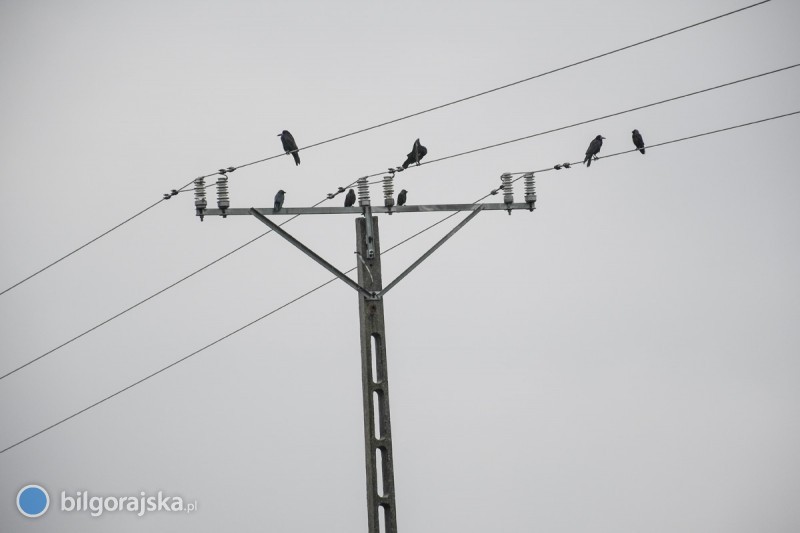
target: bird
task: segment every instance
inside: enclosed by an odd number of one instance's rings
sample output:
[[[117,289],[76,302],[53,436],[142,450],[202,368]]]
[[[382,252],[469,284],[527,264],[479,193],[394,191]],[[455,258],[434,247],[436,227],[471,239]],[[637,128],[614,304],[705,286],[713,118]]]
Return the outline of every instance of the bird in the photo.
[[[397,206],[401,206],[405,205],[407,198],[407,191],[408,190],[402,189],[398,195],[397,202]]]
[[[602,142],[605,138],[598,134],[591,142],[586,152],[584,163],[587,167],[591,165],[591,158],[598,159],[597,155],[602,147]]]
[[[414,162],[419,166],[421,160],[427,153],[427,148],[421,145],[419,139],[416,139],[412,148],[412,151],[407,155],[407,159],[405,161],[402,165],[402,169],[407,169],[410,164]]]
[[[632,139],[634,144],[639,151],[643,154],[645,154],[645,145],[642,137],[637,128],[632,131]]]
[[[278,135],[281,139],[282,145],[285,152],[287,154],[291,153],[294,159],[296,166],[300,164],[300,160],[298,152],[298,147],[292,135],[288,130],[284,130]]]
[[[354,205],[356,200],[356,195],[354,191],[354,189],[350,188],[345,198],[344,207],[350,207]]]
[[[285,191],[281,189],[277,193],[274,200],[274,211],[278,211],[282,208],[283,202],[284,204]]]

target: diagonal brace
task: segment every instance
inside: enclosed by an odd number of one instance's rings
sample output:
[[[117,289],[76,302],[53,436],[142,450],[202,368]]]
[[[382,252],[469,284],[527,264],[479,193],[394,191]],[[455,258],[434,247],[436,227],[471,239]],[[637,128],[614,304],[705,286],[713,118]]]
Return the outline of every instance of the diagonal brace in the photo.
[[[375,299],[376,295],[361,286],[314,252],[284,230],[278,225],[268,219],[256,209],[251,207],[249,212],[273,231],[285,239],[322,266],[368,299]]]
[[[382,290],[376,296],[381,297],[412,271],[451,237],[482,211],[482,206],[476,209],[456,226],[430,249],[418,259]]]

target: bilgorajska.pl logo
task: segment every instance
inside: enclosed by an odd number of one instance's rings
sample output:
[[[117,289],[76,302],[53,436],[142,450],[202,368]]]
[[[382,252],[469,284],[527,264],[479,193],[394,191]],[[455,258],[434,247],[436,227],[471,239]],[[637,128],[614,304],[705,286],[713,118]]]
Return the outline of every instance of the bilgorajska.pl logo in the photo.
[[[68,496],[66,491],[61,491],[61,511],[70,512],[89,512],[92,517],[99,517],[105,512],[128,512],[135,513],[140,517],[149,512],[180,512],[191,513],[197,509],[197,501],[185,503],[181,496],[164,496],[163,491],[159,491],[156,495],[148,495],[143,491],[137,496],[90,496],[88,491],[77,491],[75,496]]]

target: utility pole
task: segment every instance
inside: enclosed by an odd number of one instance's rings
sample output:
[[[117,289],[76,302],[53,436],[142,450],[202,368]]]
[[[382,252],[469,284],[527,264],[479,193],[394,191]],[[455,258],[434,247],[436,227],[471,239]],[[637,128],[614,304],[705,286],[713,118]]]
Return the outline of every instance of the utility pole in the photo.
[[[452,236],[482,211],[487,210],[534,210],[536,198],[533,172],[525,175],[525,203],[513,203],[512,177],[509,173],[501,176],[502,185],[492,193],[502,190],[504,194],[504,203],[394,206],[393,191],[394,170],[384,177],[384,207],[372,206],[366,177],[358,180],[359,206],[348,207],[260,209],[229,208],[226,171],[220,170],[221,177],[217,182],[218,209],[206,209],[205,186],[201,177],[195,180],[195,211],[202,221],[204,216],[249,215],[253,216],[358,292],[361,356],[368,527],[368,533],[397,533],[393,457],[383,296]],[[388,285],[383,288],[378,220],[372,213],[408,213],[433,211],[467,211],[471,213]],[[327,214],[341,214],[362,215],[355,220],[356,230],[357,283],[266,217],[272,215]]]
[[[365,453],[368,516],[369,532],[397,533],[392,442],[389,400],[389,391],[383,299],[371,299],[359,293],[359,308]],[[368,258],[368,237],[367,218],[356,218],[356,233],[358,284],[371,292],[381,292],[382,280],[378,217],[371,217],[373,258]]]

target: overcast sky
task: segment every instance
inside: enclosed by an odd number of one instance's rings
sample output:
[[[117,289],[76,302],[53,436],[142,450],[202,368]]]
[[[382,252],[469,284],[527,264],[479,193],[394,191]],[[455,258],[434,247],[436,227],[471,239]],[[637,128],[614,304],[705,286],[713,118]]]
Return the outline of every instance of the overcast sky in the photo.
[[[385,297],[398,526],[400,532],[794,532],[800,530],[800,184],[797,161],[800,114],[775,121],[537,175],[537,210],[482,213]],[[0,0],[0,177],[0,291],[5,289],[202,174],[280,154],[280,130],[289,129],[301,147],[528,77],[743,7],[748,1],[465,1],[341,2]],[[355,532],[367,531],[357,294],[337,281],[157,376],[0,455],[0,531],[82,532],[175,531]],[[278,188],[286,190],[286,206],[309,206],[361,176],[401,164],[416,137],[427,147],[429,160],[579,122],[798,63],[800,2],[777,1],[545,77],[304,152],[297,168],[289,156],[242,168],[229,177],[232,207],[269,207]],[[269,235],[0,382],[0,449],[6,448],[218,339],[330,279],[330,274],[275,235]],[[252,216],[196,219],[191,192],[173,198],[0,297],[0,375],[11,371],[195,271],[266,231]],[[634,127],[652,144],[800,110],[800,68],[663,105],[409,170],[396,179],[412,204],[473,202],[498,186],[500,173],[543,169],[582,158],[592,137],[606,136],[600,156],[631,149]],[[105,496],[163,492],[199,502],[195,514],[103,515],[59,511],[61,491]],[[303,216],[284,227],[343,271],[355,266],[354,216]],[[384,282],[391,280],[465,215],[460,215],[383,256]],[[406,214],[379,218],[384,250],[439,219],[442,214]],[[27,519],[16,510],[16,493],[31,482],[49,490],[52,508],[39,519]]]

